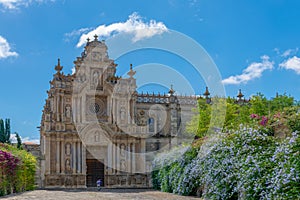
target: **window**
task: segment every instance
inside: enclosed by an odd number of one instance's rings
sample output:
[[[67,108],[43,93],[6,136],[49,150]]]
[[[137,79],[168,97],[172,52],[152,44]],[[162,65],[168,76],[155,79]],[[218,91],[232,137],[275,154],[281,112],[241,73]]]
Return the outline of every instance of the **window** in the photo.
[[[148,121],[149,128],[149,132],[154,132],[154,118],[149,118]]]

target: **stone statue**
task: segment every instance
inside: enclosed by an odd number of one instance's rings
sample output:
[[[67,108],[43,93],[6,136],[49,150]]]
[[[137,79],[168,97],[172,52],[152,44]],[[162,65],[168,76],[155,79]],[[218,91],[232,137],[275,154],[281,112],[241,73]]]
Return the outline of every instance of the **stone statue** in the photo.
[[[66,159],[66,163],[65,168],[66,166],[66,172],[71,172],[71,168],[70,161],[69,159]]]
[[[122,159],[120,165],[120,169],[121,171],[125,171],[126,169],[126,164],[124,159]]]
[[[66,155],[70,155],[71,153],[71,146],[68,142],[66,145]]]
[[[99,72],[98,71],[94,71],[93,78],[93,82],[96,86],[98,84],[99,76]]]
[[[120,112],[121,120],[125,120],[126,116],[124,115],[126,115],[125,110],[125,109],[126,108],[122,107]]]
[[[71,108],[68,104],[66,107],[66,116],[67,118],[71,118]]]
[[[121,144],[120,147],[120,152],[121,156],[123,156],[124,158],[125,154],[125,148],[126,148],[125,144]]]

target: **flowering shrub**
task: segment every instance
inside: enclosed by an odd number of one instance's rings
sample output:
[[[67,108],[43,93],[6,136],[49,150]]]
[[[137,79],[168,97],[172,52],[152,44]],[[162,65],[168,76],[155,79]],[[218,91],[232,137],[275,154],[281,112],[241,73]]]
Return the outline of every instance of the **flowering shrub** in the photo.
[[[276,163],[271,175],[268,178],[267,182],[268,188],[267,186],[267,191],[264,195],[264,199],[299,199],[300,195],[300,156],[299,152],[300,146],[300,140],[299,136],[295,133],[293,133],[291,138],[286,138],[284,141],[280,142],[276,148],[275,152],[271,159],[273,163]]]
[[[300,156],[299,152],[300,146],[300,139],[295,132],[292,137],[280,140],[266,134],[259,129],[244,128],[242,126],[239,130],[221,134],[206,139],[202,146],[197,149],[191,147],[181,151],[182,155],[174,159],[168,159],[168,155],[173,155],[177,153],[172,152],[160,156],[153,165],[160,163],[168,165],[157,165],[156,176],[153,176],[153,180],[157,182],[157,187],[163,191],[171,192],[183,195],[194,195],[197,193],[207,199],[298,199],[300,195]],[[165,162],[162,162],[161,158],[165,158]]]
[[[0,144],[0,196],[6,195],[15,192],[19,192],[34,189],[34,178],[36,167],[36,160],[34,156],[24,150],[20,150],[13,146],[5,144]]]

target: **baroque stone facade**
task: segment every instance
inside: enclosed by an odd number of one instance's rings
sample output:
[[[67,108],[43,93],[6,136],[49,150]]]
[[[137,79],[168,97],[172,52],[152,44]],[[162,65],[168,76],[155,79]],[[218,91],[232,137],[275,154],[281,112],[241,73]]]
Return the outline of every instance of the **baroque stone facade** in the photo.
[[[135,72],[130,65],[127,79],[116,76],[117,65],[108,56],[106,43],[95,38],[92,42],[88,40],[81,56],[74,61],[76,73],[65,75],[61,72],[62,67],[59,60],[55,68],[56,72],[53,77],[43,111],[40,130],[41,150],[41,188],[61,187],[82,188],[95,186],[97,178],[102,178],[104,187],[150,187],[151,160],[157,151],[170,148],[175,145],[180,144],[185,122],[191,118],[192,108],[196,106],[196,97],[176,96],[172,87],[167,95],[153,94],[138,94],[136,88]]]

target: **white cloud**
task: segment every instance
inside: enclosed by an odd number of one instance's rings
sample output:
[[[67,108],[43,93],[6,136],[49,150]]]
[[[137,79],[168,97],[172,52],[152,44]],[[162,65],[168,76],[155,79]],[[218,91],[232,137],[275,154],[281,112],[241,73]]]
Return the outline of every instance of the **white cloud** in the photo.
[[[168,31],[167,27],[161,22],[157,22],[154,20],[150,20],[150,22],[146,23],[142,20],[141,16],[140,16],[135,12],[131,14],[126,22],[120,22],[111,24],[107,26],[105,25],[101,25],[96,28],[93,30],[85,34],[81,35],[80,39],[77,45],[77,47],[79,47],[85,44],[87,38],[93,38],[94,35],[97,35],[101,37],[109,37],[117,33],[122,33],[133,34],[133,38],[132,41],[135,42],[145,38],[149,38],[155,35],[158,35]]]
[[[36,3],[54,2],[56,0],[0,0],[0,6],[1,4],[3,8],[9,10],[15,10],[20,8],[21,7],[28,7],[30,4],[35,2]]]
[[[282,57],[287,57],[293,54],[298,53],[296,52],[300,49],[296,48],[294,49],[288,49],[281,54]]]
[[[30,142],[38,144],[40,144],[40,139],[36,139],[35,137],[35,139],[28,137],[21,138],[23,137],[21,136],[20,136],[22,143],[26,142]],[[16,135],[17,134],[13,133],[10,135],[10,139],[11,143],[17,143],[17,140]]]
[[[223,84],[228,84],[226,85],[233,84],[237,84],[246,83],[251,80],[261,77],[262,73],[266,70],[272,70],[274,65],[274,62],[269,61],[270,57],[265,55],[261,57],[262,61],[263,62],[256,62],[252,63],[245,69],[244,69],[242,74],[240,75],[230,76],[230,77],[223,80],[222,81]]]
[[[17,53],[13,51],[11,51],[11,48],[9,44],[5,38],[1,36],[0,37],[0,59],[1,59],[13,56],[18,56],[18,53]]]
[[[76,70],[75,67],[72,67],[71,72],[72,75],[75,74]]]
[[[65,40],[66,42],[71,41],[69,40],[80,35],[84,33],[86,33],[94,28],[82,28],[78,30],[74,30],[71,32],[63,34],[65,35]]]
[[[295,71],[296,73],[300,75],[300,58],[296,56],[295,56],[291,58],[290,58],[279,64],[280,69],[281,68]]]

